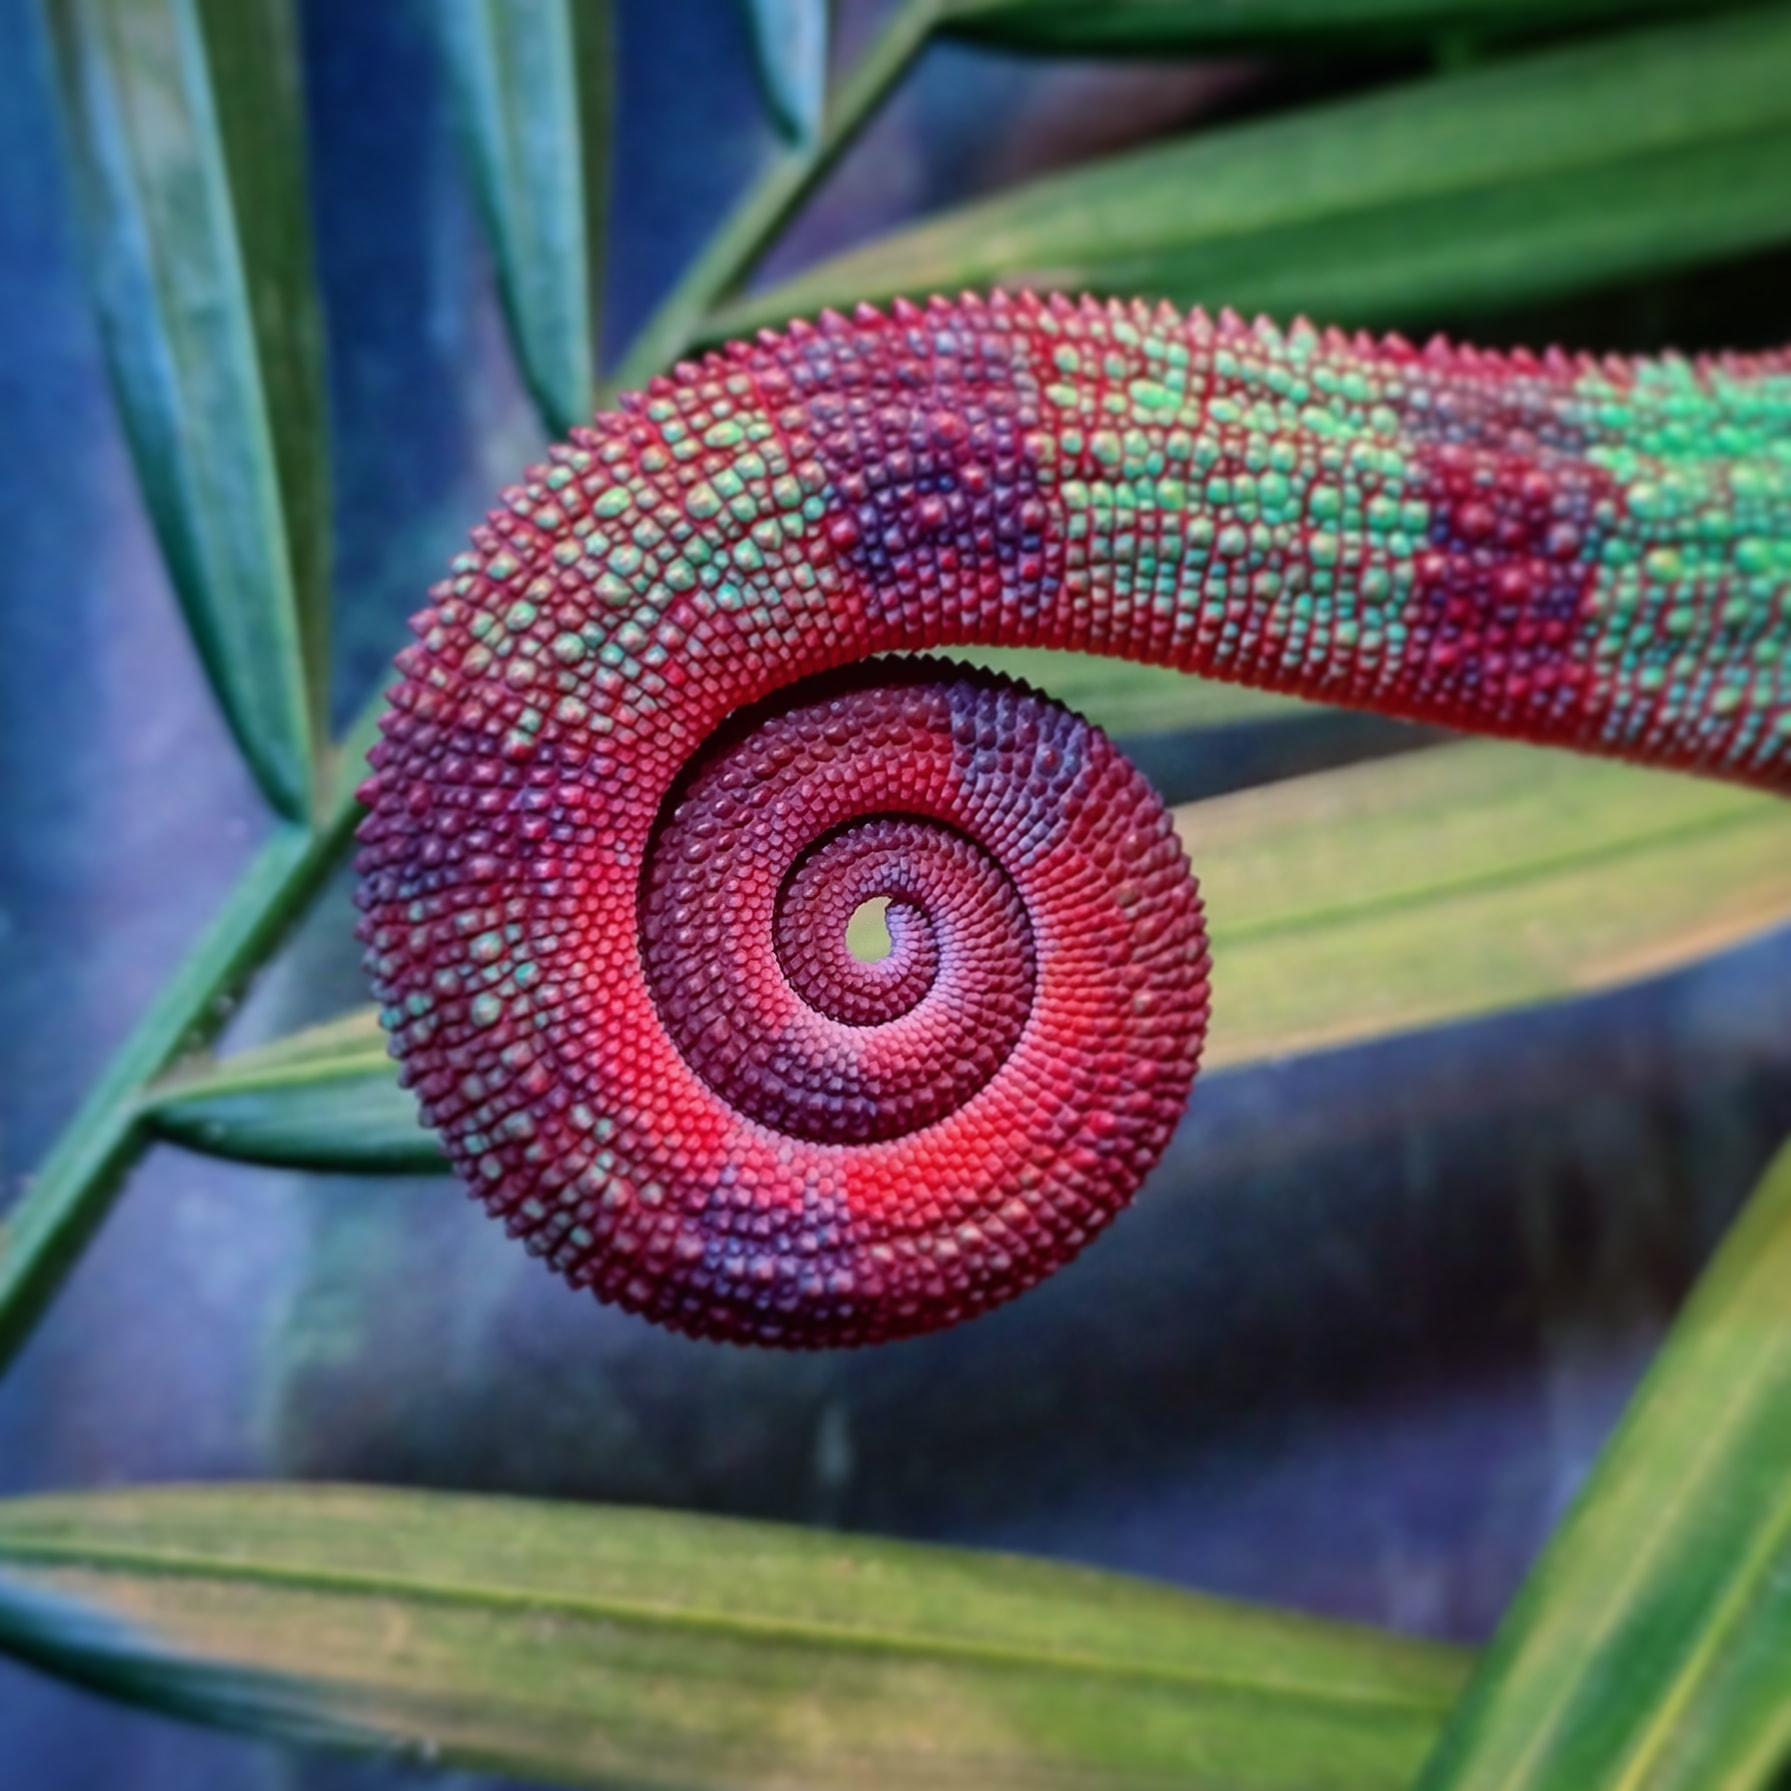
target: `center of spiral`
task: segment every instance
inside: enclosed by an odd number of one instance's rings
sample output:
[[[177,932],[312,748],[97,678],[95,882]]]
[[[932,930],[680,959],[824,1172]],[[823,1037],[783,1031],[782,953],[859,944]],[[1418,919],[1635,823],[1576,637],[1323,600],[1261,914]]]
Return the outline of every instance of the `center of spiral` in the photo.
[[[862,688],[774,716],[707,762],[660,830],[643,886],[642,933],[648,978],[662,1019],[688,1064],[734,1110],[780,1132],[819,1142],[859,1144],[903,1136],[957,1111],[995,1076],[1024,1032],[1034,997],[1038,960],[1031,922],[1013,878],[952,812],[964,754],[950,688],[904,685]],[[889,949],[868,962],[851,949],[849,923],[871,901],[882,902]],[[878,809],[891,793],[901,808]]]
[[[848,921],[846,929],[847,948],[859,962],[868,964],[880,962],[891,954],[892,946],[887,919],[889,900],[886,896],[874,896],[862,902]]]

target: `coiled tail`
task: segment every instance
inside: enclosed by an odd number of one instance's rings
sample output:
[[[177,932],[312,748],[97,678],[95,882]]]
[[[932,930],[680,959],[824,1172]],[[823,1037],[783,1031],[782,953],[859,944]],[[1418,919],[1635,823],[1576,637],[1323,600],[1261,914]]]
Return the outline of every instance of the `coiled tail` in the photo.
[[[868,1342],[924,1331],[989,1308],[1068,1260],[1129,1198],[1168,1138],[1192,1080],[1209,1001],[1200,906],[1163,808],[1101,734],[1026,689],[958,669],[868,656],[981,642],[1107,652],[1399,714],[1791,788],[1791,363],[1784,356],[1642,363],[1503,356],[1030,296],[834,316],[682,368],[563,444],[511,491],[416,620],[365,796],[361,934],[402,1071],[474,1192],[570,1281],[691,1334],[793,1346]],[[870,897],[889,900],[890,955],[863,965],[845,948],[845,921]]]

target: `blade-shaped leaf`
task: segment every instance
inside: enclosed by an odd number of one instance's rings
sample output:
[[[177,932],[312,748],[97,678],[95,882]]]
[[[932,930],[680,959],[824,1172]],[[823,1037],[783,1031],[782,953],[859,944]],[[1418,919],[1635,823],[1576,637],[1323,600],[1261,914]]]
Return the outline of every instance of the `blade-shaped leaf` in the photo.
[[[595,408],[595,350],[602,285],[611,107],[611,24],[609,0],[443,0],[433,9],[449,68],[515,351],[544,422],[554,435],[590,418]]]
[[[1205,894],[1214,954],[1214,1017],[1204,1060],[1210,1066],[1236,1064],[1586,993],[1680,966],[1791,920],[1791,802],[1737,788],[1504,743],[1474,741],[1301,779],[1176,810],[1177,824]]]
[[[1118,738],[1210,728],[1242,721],[1268,720],[1315,713],[1314,705],[1239,684],[1196,678],[1166,667],[1143,665],[1103,655],[1059,652],[1048,648],[953,648],[950,657],[1027,681]]]
[[[601,1786],[942,1788],[1182,1786],[1185,1791],[1396,1791],[1408,1782],[1458,1686],[1466,1663],[1449,1650],[1202,1598],[1124,1578],[1025,1560],[650,1511],[356,1489],[265,1486],[74,1495],[0,1505],[0,1647],[130,1700],[265,1734],[422,1751],[429,1759]]]
[[[150,1117],[160,1133],[195,1150],[255,1162],[310,1169],[403,1174],[441,1170],[446,1162],[435,1135],[420,1124],[415,1097],[398,1085],[376,1009],[369,1007],[263,1047],[235,1054],[204,1073],[184,1072],[151,1093]]]
[[[1779,1157],[1705,1275],[1581,1496],[1527,1583],[1421,1782],[1425,1791],[1617,1791],[1770,1791],[1791,1759],[1791,1154]]]
[[[785,138],[799,147],[813,144],[819,137],[825,109],[829,18],[828,0],[741,0],[750,27],[761,85],[771,114]]]
[[[1005,45],[1062,52],[1140,52],[1180,47],[1237,46],[1296,47],[1342,41],[1393,42],[1434,39],[1441,33],[1494,33],[1543,28],[1552,30],[1605,18],[1630,18],[1649,11],[1692,10],[1708,0],[1255,0],[1241,5],[1238,0],[955,0],[946,21],[948,31]]]
[[[1466,742],[1393,760],[1361,765],[1179,808],[1175,818],[1204,890],[1215,960],[1215,1012],[1203,1059],[1210,1070],[1594,991],[1678,966],[1791,920],[1791,804],[1737,788],[1503,743]],[[433,1138],[419,1128],[413,1098],[395,1084],[372,1009],[169,1081],[152,1091],[149,1117],[161,1131],[195,1148],[247,1160],[312,1167],[411,1171],[440,1165]]]
[[[1791,10],[1783,5],[1526,57],[1149,147],[1005,192],[851,251],[722,311],[704,327],[713,340],[830,306],[990,284],[1107,292],[1315,316],[1329,323],[1408,324],[1726,253],[1791,235]]]
[[[230,727],[270,801],[293,819],[310,810],[327,671],[324,647],[329,552],[320,332],[306,203],[297,38],[288,0],[50,0],[47,8],[88,263],[107,357],[145,498],[193,637]]]

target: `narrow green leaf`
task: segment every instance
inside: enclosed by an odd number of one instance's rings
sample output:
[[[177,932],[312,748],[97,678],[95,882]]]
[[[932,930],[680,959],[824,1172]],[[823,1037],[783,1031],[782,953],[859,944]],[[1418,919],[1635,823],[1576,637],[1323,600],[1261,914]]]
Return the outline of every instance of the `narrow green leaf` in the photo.
[[[415,1097],[398,1085],[376,1009],[369,1007],[262,1047],[234,1054],[208,1069],[188,1068],[153,1091],[148,1112],[160,1134],[195,1150],[252,1162],[308,1169],[400,1174],[439,1171],[445,1162],[437,1137],[420,1124]]]
[[[1322,774],[1178,809],[1176,821],[1205,894],[1214,954],[1215,1009],[1204,1062],[1216,1068],[1588,993],[1683,965],[1791,920],[1791,803],[1740,788],[1506,743],[1476,741]]]
[[[750,27],[761,86],[769,109],[783,136],[794,145],[807,148],[818,140],[825,112],[829,17],[828,0],[741,0]]]
[[[48,0],[47,8],[88,265],[109,364],[146,501],[192,635],[229,725],[269,800],[290,819],[308,815],[325,700],[329,538],[321,341],[304,180],[298,46],[288,0]]]
[[[1698,1287],[1586,1487],[1518,1599],[1420,1784],[1431,1791],[1772,1791],[1791,1758],[1791,1148],[1776,1161]]]
[[[356,1489],[264,1486],[73,1495],[0,1505],[0,1647],[126,1699],[258,1733],[412,1751],[445,1763],[602,1786],[945,1788],[1177,1786],[1192,1791],[1398,1791],[1409,1781],[1459,1685],[1465,1662],[1451,1650],[1210,1600],[1125,1578],[1028,1560],[640,1510]]]
[[[1213,1069],[1583,994],[1674,968],[1791,920],[1791,804],[1753,791],[1505,743],[1466,742],[1179,807],[1175,817],[1205,895],[1215,960],[1215,1011],[1203,1061]],[[148,1114],[161,1131],[197,1149],[246,1160],[322,1168],[412,1171],[440,1165],[436,1144],[418,1125],[413,1099],[396,1085],[371,1009],[163,1083],[152,1095]]]
[[[602,287],[610,135],[612,43],[609,0],[443,0],[434,10],[457,102],[515,352],[547,429],[557,436],[590,419],[596,407],[595,352]]]
[[[1149,147],[1006,192],[853,250],[718,313],[704,331],[716,340],[829,306],[992,284],[1106,292],[1386,326],[1409,324],[1745,249],[1791,233],[1791,12],[1782,5],[1521,58]]]
[[[945,28],[953,33],[1007,46],[1069,53],[1112,52],[1137,53],[1183,47],[1263,47],[1283,49],[1342,42],[1391,43],[1434,40],[1440,33],[1493,33],[1540,29],[1556,30],[1605,18],[1630,19],[1649,11],[1691,11],[1707,5],[1709,0],[1247,0],[1022,0],[955,0]]]

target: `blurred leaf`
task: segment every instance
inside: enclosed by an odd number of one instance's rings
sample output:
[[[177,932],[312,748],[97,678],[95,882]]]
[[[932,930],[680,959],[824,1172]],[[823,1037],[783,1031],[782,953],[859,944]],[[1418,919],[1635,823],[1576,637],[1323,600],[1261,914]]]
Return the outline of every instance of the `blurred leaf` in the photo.
[[[1315,705],[1246,686],[1190,676],[1171,668],[1139,664],[1103,655],[1064,652],[1043,648],[967,648],[952,648],[948,656],[1027,681],[1113,735],[1121,737],[1221,726],[1244,720],[1265,720],[1315,712]]]
[[[547,429],[556,436],[591,418],[596,408],[595,353],[602,290],[611,106],[611,22],[609,0],[440,0],[433,13],[439,26],[515,351]]]
[[[343,1488],[254,1486],[73,1495],[0,1504],[0,1644],[26,1659],[132,1701],[263,1734],[414,1751],[430,1761],[601,1786],[941,1788],[1180,1786],[1186,1791],[1396,1791],[1410,1781],[1462,1678],[1463,1658],[1449,1650],[1189,1595],[1126,1578],[1025,1560],[643,1510]]]
[[[1179,808],[1175,818],[1205,895],[1214,957],[1214,1019],[1203,1060],[1210,1066],[1236,1064],[1584,993],[1674,968],[1791,919],[1791,803],[1736,787],[1508,743],[1471,741]]]
[[[1185,806],[1175,816],[1205,895],[1215,959],[1215,1013],[1203,1060],[1212,1069],[1586,993],[1675,967],[1791,920],[1791,803],[1734,787],[1506,743],[1466,742]],[[151,1090],[149,1116],[166,1135],[215,1154],[283,1165],[410,1172],[441,1165],[440,1153],[395,1080],[371,1009],[287,1040],[192,1070]]]
[[[1791,1756],[1791,1148],[1778,1158],[1699,1285],[1579,1499],[1522,1591],[1420,1784],[1428,1791],[1770,1791]]]
[[[1791,12],[1783,5],[1512,60],[1145,148],[1026,185],[870,243],[723,310],[704,326],[710,341],[832,306],[990,284],[1095,291],[1312,316],[1334,323],[1408,324],[1720,255],[1791,235]]]
[[[747,14],[762,89],[779,130],[794,146],[810,146],[819,139],[825,111],[829,22],[829,0],[740,0]]]
[[[47,0],[90,277],[109,364],[144,495],[193,637],[231,729],[270,801],[291,819],[309,814],[327,678],[328,508],[321,341],[305,189],[298,44],[287,0]]]
[[[1287,49],[1348,40],[1374,44],[1431,40],[1442,33],[1559,29],[1599,19],[1632,19],[1648,12],[1708,10],[1709,0],[1247,0],[1029,0],[952,0],[946,28],[954,33],[1014,47],[1081,53],[1111,51],[1134,53],[1180,47],[1253,46]]]
[[[376,1008],[369,1007],[263,1047],[234,1054],[208,1070],[181,1072],[150,1092],[148,1112],[158,1132],[193,1149],[248,1161],[302,1168],[403,1174],[440,1171],[446,1163],[436,1136],[419,1123],[415,1097],[399,1086]]]

